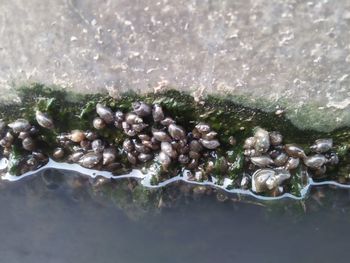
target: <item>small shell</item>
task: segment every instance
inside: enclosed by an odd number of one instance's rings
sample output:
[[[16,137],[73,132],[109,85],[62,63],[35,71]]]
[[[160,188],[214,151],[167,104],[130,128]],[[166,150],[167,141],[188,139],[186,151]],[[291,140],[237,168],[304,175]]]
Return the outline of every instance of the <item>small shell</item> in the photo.
[[[120,122],[124,121],[124,117],[125,117],[123,112],[121,111],[116,111],[115,114],[115,121]]]
[[[200,122],[202,123],[198,123],[195,127],[201,134],[209,133],[211,130],[210,126],[208,124],[204,123]]]
[[[155,122],[159,122],[163,120],[164,119],[164,115],[162,107],[158,104],[156,104],[153,106],[152,115]]]
[[[150,141],[151,139],[151,137],[149,135],[145,134],[140,134],[139,133],[138,138],[142,141],[146,140],[144,141]]]
[[[300,162],[300,159],[299,158],[289,157],[285,165],[285,169],[287,170],[291,170],[295,169],[299,166]]]
[[[213,140],[217,135],[218,134],[214,131],[210,131],[212,132],[209,132],[205,134],[202,135],[202,138],[206,140]]]
[[[80,147],[84,150],[89,150],[91,146],[91,141],[84,139],[86,140],[82,140],[80,143]]]
[[[127,136],[132,137],[136,136],[137,134],[137,132],[135,130],[129,129],[130,130],[124,129],[124,132]]]
[[[103,105],[99,103],[96,106],[96,112],[102,120],[108,124],[112,123],[114,120],[114,115],[111,109],[110,108]]]
[[[270,138],[269,133],[265,130],[261,128],[257,128],[254,134],[254,137],[256,141],[254,146],[256,151],[262,153],[266,153],[270,147]]]
[[[171,158],[165,153],[161,151],[159,154],[158,159],[164,170],[167,170],[169,166],[171,163]]]
[[[306,158],[306,156],[304,150],[299,146],[295,144],[286,144],[285,146],[285,150],[288,155],[295,158]]]
[[[284,181],[290,178],[291,174],[286,170],[261,169],[259,169],[253,174],[252,179],[252,190],[257,193],[261,193],[273,190],[280,186]]]
[[[161,121],[161,124],[164,126],[169,126],[171,124],[175,124],[175,122],[172,118],[168,117],[167,117]]]
[[[96,139],[97,138],[97,134],[95,132],[91,131],[87,131],[86,133],[85,131],[85,135],[86,139],[92,141]]]
[[[9,142],[12,143],[13,143],[14,139],[15,141],[15,136],[13,136],[13,134],[9,131],[7,132],[6,133],[3,139],[4,139]]]
[[[165,153],[170,157],[175,159],[177,157],[177,153],[176,152],[172,147],[172,145],[168,142],[162,142],[161,145],[161,151]]]
[[[127,156],[128,161],[132,164],[135,165],[137,164],[137,157],[131,153],[128,153]]]
[[[129,124],[131,125],[134,124],[143,123],[143,119],[139,117],[139,116],[134,113],[127,113],[125,117],[125,121]]]
[[[241,181],[240,184],[241,188],[243,189],[247,189],[249,188],[250,178],[247,176],[243,176]]]
[[[278,166],[282,166],[286,164],[284,163],[286,163],[288,159],[288,155],[285,153],[283,152],[279,154],[274,160],[275,165]]]
[[[185,146],[179,147],[181,148],[177,151],[181,154],[187,154],[190,150],[190,148],[188,144],[187,144]]]
[[[219,141],[214,139],[215,140],[210,140],[200,139],[199,141],[205,148],[213,150],[220,146],[220,145]]]
[[[25,131],[21,132],[20,132],[18,136],[18,138],[22,140],[30,136],[30,133],[27,131],[23,132]]]
[[[125,139],[127,140],[124,140],[123,144],[123,148],[125,151],[130,153],[131,152],[134,150],[134,146],[133,142],[129,139]]]
[[[93,119],[93,127],[98,130],[104,129],[106,127],[106,123],[105,122],[102,118],[97,117]]]
[[[188,169],[193,170],[197,168],[198,166],[198,160],[194,159],[192,159],[188,165],[187,164]]]
[[[70,155],[68,159],[69,161],[75,163],[79,161],[80,159],[84,154],[82,151],[78,151],[80,152],[76,152]]]
[[[203,150],[203,146],[200,144],[198,140],[192,140],[190,143],[190,150],[196,152],[201,152]]]
[[[138,156],[139,161],[144,162],[145,162],[149,161],[153,159],[153,154],[149,153],[140,153]]]
[[[314,145],[311,146],[310,149],[315,152],[318,153],[324,153],[332,149],[333,145],[333,139],[329,138],[330,139],[319,139],[315,141]]]
[[[61,148],[57,148],[55,149],[54,149],[53,153],[53,157],[56,159],[62,159],[64,156],[64,150]]]
[[[339,162],[339,158],[337,154],[335,153],[331,153],[329,157],[327,158],[327,162],[325,163],[332,165],[337,165]]]
[[[160,148],[158,143],[154,143],[151,141],[142,141],[142,144],[150,149],[154,150],[158,150]]]
[[[303,159],[305,165],[310,168],[314,169],[318,169],[322,167],[326,162],[327,160],[325,156],[321,154],[315,154],[315,155],[307,157]]]
[[[159,141],[162,142],[170,142],[171,140],[171,138],[166,132],[153,129],[152,128],[152,133],[154,138]]]
[[[283,182],[291,177],[291,174],[286,170],[278,170],[276,174],[273,176],[268,178],[265,183],[266,183],[267,188],[270,190],[279,190],[279,187]]]
[[[101,153],[103,152],[105,147],[104,148],[104,143],[101,141],[103,140],[98,139],[94,140],[91,144],[91,147],[94,152],[97,153]]]
[[[266,155],[261,156],[251,157],[250,159],[253,164],[259,167],[266,167],[271,165],[274,164],[273,160],[268,156]]]
[[[79,143],[83,140],[85,139],[85,133],[83,131],[79,130],[73,130],[70,135],[70,140],[74,142]]]
[[[248,137],[245,141],[243,147],[245,149],[249,149],[254,148],[256,141],[255,137]]]
[[[36,111],[36,120],[40,126],[41,126],[48,129],[54,129],[54,126],[52,118],[47,114],[45,113],[39,112],[41,111]]]
[[[114,162],[116,158],[116,150],[113,148],[107,148],[103,150],[103,165],[108,165]]]
[[[142,123],[138,123],[140,124],[132,124],[132,130],[136,131],[138,133],[140,132],[147,127],[148,127],[148,124]]]
[[[48,157],[44,154],[40,152],[32,152],[33,157],[34,157],[39,161],[41,162],[49,160],[48,159]]]
[[[270,139],[270,141],[271,145],[276,146],[281,144],[283,140],[283,136],[278,132],[277,131],[273,131],[269,133]]]
[[[237,143],[237,141],[235,137],[231,136],[230,136],[228,140],[230,145],[235,146]]]
[[[30,137],[25,138],[22,142],[22,146],[25,150],[29,151],[33,151],[35,148],[35,144],[34,140]]]
[[[202,138],[202,135],[195,127],[190,134],[190,136],[194,139],[198,139]]]
[[[31,127],[30,123],[25,119],[17,119],[17,120],[7,125],[16,133],[20,133],[21,132],[28,131]]]
[[[152,111],[152,109],[150,105],[145,103],[146,102],[135,102],[131,104],[133,105],[132,106],[133,110],[138,116],[143,117],[150,115]]]
[[[259,153],[254,149],[245,149],[243,153],[245,156],[249,156],[251,157],[258,156],[261,154]]]
[[[268,191],[269,189],[266,184],[266,181],[271,177],[275,176],[276,174],[276,172],[272,169],[258,169],[252,176],[252,191],[256,192],[257,193],[262,193]]]
[[[174,124],[170,124],[168,127],[168,131],[171,137],[177,140],[181,140],[186,138],[186,134],[185,130],[181,126]]]
[[[11,147],[12,143],[12,142],[9,141],[4,138],[0,140],[0,146],[4,148],[8,148]]]
[[[134,144],[135,148],[136,151],[140,153],[144,153],[147,154],[151,152],[150,148],[146,147],[146,146],[139,142],[135,142]]]
[[[182,154],[180,155],[179,155],[178,159],[179,163],[184,164],[185,164],[189,163],[190,159],[187,155]]]
[[[102,154],[98,153],[91,152],[82,156],[80,160],[79,159],[79,164],[84,167],[86,168],[90,168],[90,169],[96,166],[102,159]]]

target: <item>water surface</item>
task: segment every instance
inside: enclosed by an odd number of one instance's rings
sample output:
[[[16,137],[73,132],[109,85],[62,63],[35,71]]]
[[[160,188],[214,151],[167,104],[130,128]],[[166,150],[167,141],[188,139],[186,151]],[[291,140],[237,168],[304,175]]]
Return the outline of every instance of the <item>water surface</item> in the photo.
[[[313,188],[308,199],[304,202],[288,199],[265,203],[243,197],[241,202],[236,201],[240,196],[232,196],[224,202],[217,201],[216,193],[207,190],[205,194],[193,194],[193,190],[183,185],[171,186],[148,194],[138,189],[134,181],[123,180],[99,187],[95,180],[80,176],[73,172],[61,172],[49,170],[16,182],[1,182],[0,205],[1,209],[0,224],[0,262],[76,262],[153,262],[293,262],[347,262],[350,232],[350,190],[333,188],[329,186]]]

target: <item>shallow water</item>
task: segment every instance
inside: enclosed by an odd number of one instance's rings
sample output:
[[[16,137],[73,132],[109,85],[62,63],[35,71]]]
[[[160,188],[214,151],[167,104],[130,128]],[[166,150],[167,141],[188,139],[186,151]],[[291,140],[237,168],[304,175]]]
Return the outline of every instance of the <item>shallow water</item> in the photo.
[[[195,194],[188,190],[180,192],[184,185],[169,186],[161,190],[154,191],[148,197],[147,203],[140,201],[140,194],[130,190],[136,185],[134,181],[123,180],[99,186],[95,180],[80,176],[73,172],[61,172],[49,170],[16,182],[1,182],[0,205],[1,209],[0,224],[0,262],[183,262],[326,262],[348,262],[348,244],[350,233],[350,190],[333,188],[328,186],[313,188],[308,199],[303,203],[290,199],[271,202],[258,202],[254,199],[242,198],[242,202],[237,202],[238,196],[231,196],[224,202],[217,202],[216,193]]]

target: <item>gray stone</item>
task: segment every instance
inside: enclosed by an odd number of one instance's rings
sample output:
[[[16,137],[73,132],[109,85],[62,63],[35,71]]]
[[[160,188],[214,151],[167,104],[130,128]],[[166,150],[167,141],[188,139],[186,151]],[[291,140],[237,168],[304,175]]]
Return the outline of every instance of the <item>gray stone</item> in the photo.
[[[234,100],[269,110],[283,109],[293,122],[301,127],[330,130],[350,123],[350,4],[349,0],[329,1],[299,1],[291,0],[269,1],[222,0],[218,1],[161,0],[157,2],[148,0],[140,1],[123,0],[107,1],[81,0],[12,0],[0,2],[0,93],[2,100],[17,99],[12,88],[23,83],[34,82],[58,85],[81,92],[109,91],[113,96],[130,89],[140,92],[156,91],[170,86],[191,93],[199,98],[208,94],[229,95]]]

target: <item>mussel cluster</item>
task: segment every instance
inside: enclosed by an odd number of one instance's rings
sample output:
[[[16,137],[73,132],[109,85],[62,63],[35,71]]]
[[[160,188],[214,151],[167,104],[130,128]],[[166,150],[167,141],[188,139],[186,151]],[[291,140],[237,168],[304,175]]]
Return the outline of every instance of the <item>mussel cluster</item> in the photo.
[[[216,138],[216,133],[212,131],[209,125],[202,123],[198,123],[192,132],[188,132],[181,126],[177,124],[175,120],[170,117],[165,116],[163,109],[159,104],[150,105],[144,102],[136,102],[132,104],[132,111],[125,113],[119,110],[114,113],[111,109],[98,103],[96,109],[97,116],[93,121],[93,125],[96,130],[103,129],[108,126],[114,128],[121,129],[127,137],[122,144],[122,151],[126,154],[128,162],[132,165],[142,164],[155,159],[162,167],[166,172],[171,164],[180,164],[188,169],[193,170],[197,168],[200,164],[200,160],[203,154],[208,154],[208,151],[215,149],[221,145]]]
[[[283,137],[279,132],[275,131],[269,132],[259,127],[254,130],[254,136],[246,139],[243,146],[245,155],[248,163],[248,168],[251,173],[251,187],[254,192],[259,193],[268,193],[279,194],[284,191],[283,186],[284,181],[289,180],[297,168],[304,168],[314,179],[322,178],[325,174],[328,165],[336,165],[339,161],[337,154],[332,150],[333,146],[333,140],[329,138],[316,140],[310,148],[310,153],[307,157],[303,148],[295,144],[283,144]],[[250,176],[245,176],[242,180],[241,187],[248,187]]]
[[[20,167],[19,175],[36,169],[46,163],[50,157],[54,159],[78,164],[86,168],[100,170],[105,170],[118,173],[137,166],[143,166],[147,163],[157,163],[163,172],[167,173],[171,168],[176,167],[189,172],[192,180],[212,180],[219,173],[224,177],[229,177],[228,174],[233,166],[232,160],[221,151],[219,153],[220,144],[217,133],[207,123],[201,122],[190,124],[192,128],[187,130],[179,124],[165,112],[160,104],[151,104],[141,101],[133,102],[131,111],[125,112],[119,109],[113,110],[109,107],[101,103],[97,103],[90,130],[75,130],[65,133],[56,133],[54,121],[47,113],[36,111],[34,125],[25,119],[19,119],[7,124],[0,119],[0,138],[1,153],[0,172],[7,171],[9,167],[14,166]],[[321,178],[325,175],[327,166],[336,165],[339,161],[337,154],[333,150],[333,139],[320,139],[315,142],[306,153],[301,147],[295,144],[283,144],[283,136],[277,131],[269,132],[257,126],[254,131],[254,136],[247,138],[244,142],[245,169],[239,177],[238,187],[251,190],[260,194],[277,195],[283,193],[286,182],[296,174],[297,169],[303,169],[311,174],[313,178]],[[44,129],[53,132],[56,138],[56,142],[48,142],[39,131]],[[122,133],[122,139],[112,138],[104,136],[106,130]],[[13,145],[20,146],[22,153],[16,163],[11,163],[15,154]],[[239,145],[232,135],[225,144],[230,145]]]
[[[21,154],[12,152],[12,146],[19,143],[23,150],[29,154],[21,155],[21,158],[17,158],[15,163],[11,164],[20,167],[20,173],[22,174],[31,170],[34,170],[47,163],[48,157],[40,151],[41,137],[36,126],[30,124],[28,120],[20,118],[11,123],[7,124],[2,120],[0,120],[0,132],[1,136],[0,145],[2,149],[1,154],[2,157],[1,162],[2,164],[0,170],[2,171],[7,170],[8,166],[9,166],[8,159],[10,155]],[[39,126],[49,129],[53,129],[54,127],[52,119],[46,114],[39,111],[36,111],[35,119]]]

